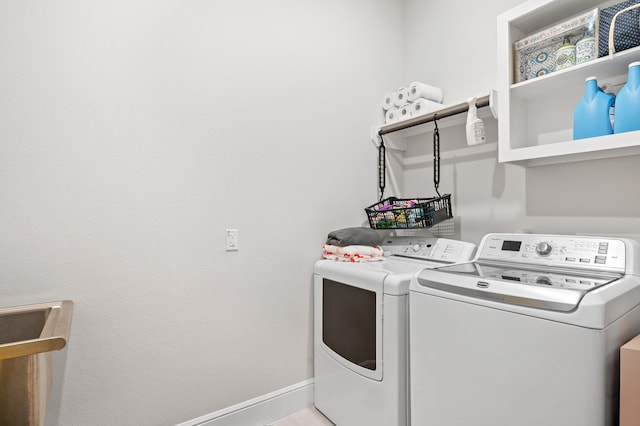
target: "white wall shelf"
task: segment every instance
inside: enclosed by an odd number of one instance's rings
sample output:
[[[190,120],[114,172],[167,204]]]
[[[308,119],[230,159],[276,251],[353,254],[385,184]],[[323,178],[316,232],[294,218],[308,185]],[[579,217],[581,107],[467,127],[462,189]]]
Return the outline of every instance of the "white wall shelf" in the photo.
[[[572,141],[573,111],[584,90],[585,79],[590,76],[596,76],[600,85],[619,86],[625,82],[629,63],[640,60],[640,46],[537,78],[514,84],[514,58],[513,43],[525,36],[594,7],[611,4],[592,0],[530,0],[498,16],[498,36],[499,80],[498,101],[500,108],[498,157],[500,162],[508,162],[528,166],[532,166],[598,159],[640,154],[640,131]]]
[[[501,153],[500,162],[507,162],[530,166],[536,166],[609,158],[640,154],[640,131],[578,140],[573,140],[542,145],[537,145],[510,150],[506,153]]]
[[[407,141],[410,137],[433,132],[435,119],[440,129],[461,125],[465,126],[468,108],[467,101],[452,105],[443,105],[441,109],[399,122],[372,128],[371,140],[375,147],[379,148],[380,143],[384,137],[387,161],[386,166],[386,174],[391,192],[397,196],[403,197],[404,179],[404,171],[407,166],[425,165],[430,167],[434,162],[434,158],[430,155],[408,158],[404,158],[408,143]],[[497,150],[497,143],[488,143],[452,150],[441,150],[440,160],[457,160]],[[489,94],[476,98],[476,106],[478,110],[478,117],[483,118],[492,117],[496,119],[498,115],[497,102],[497,93],[495,89],[491,89]]]
[[[388,148],[400,151],[406,151],[407,147],[407,138],[413,136],[432,132],[435,127],[433,121],[437,119],[439,129],[462,125],[466,122],[466,116],[465,114],[468,110],[468,103],[464,102],[448,106],[443,105],[441,109],[398,122],[381,126],[373,129],[374,133],[371,138],[377,146],[383,136]],[[479,118],[485,118],[492,115],[497,118],[497,108],[495,104],[497,98],[497,94],[495,90],[491,90],[489,94],[476,98],[476,104]],[[485,107],[489,107],[488,111]]]

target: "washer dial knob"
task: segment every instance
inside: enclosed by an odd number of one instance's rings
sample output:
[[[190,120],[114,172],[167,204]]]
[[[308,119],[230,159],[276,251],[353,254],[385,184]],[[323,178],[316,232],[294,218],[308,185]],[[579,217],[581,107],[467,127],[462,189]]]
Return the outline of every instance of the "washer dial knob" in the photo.
[[[547,256],[551,253],[553,249],[552,245],[546,242],[541,242],[536,244],[536,253],[541,256]]]
[[[553,285],[553,282],[549,277],[545,276],[540,276],[536,278],[536,284],[551,286]]]
[[[416,252],[420,251],[421,247],[421,245],[417,243],[412,246],[413,251]]]

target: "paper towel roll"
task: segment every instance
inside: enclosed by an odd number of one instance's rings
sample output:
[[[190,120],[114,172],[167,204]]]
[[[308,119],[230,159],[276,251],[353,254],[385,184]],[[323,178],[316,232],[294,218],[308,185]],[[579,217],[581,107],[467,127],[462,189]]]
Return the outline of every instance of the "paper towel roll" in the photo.
[[[393,107],[394,107],[395,97],[396,96],[394,91],[385,94],[383,99],[383,103],[382,104],[383,110],[387,111]]]
[[[399,107],[399,120],[405,120],[412,117],[412,108],[411,104],[407,103],[405,103],[405,104]]]
[[[443,93],[441,89],[430,85],[419,82],[414,82],[409,85],[408,90],[408,101],[414,101],[420,98],[422,98],[433,101],[439,103],[443,102]]]
[[[396,107],[400,107],[407,103],[408,101],[408,88],[404,87],[400,88],[394,92],[395,96],[394,100],[394,104]]]
[[[395,107],[391,107],[393,108],[388,109],[385,114],[385,123],[388,124],[394,123],[398,121],[400,117],[399,108]]]
[[[445,107],[441,104],[424,98],[419,98],[411,103],[412,109],[412,115],[416,116],[436,111]]]

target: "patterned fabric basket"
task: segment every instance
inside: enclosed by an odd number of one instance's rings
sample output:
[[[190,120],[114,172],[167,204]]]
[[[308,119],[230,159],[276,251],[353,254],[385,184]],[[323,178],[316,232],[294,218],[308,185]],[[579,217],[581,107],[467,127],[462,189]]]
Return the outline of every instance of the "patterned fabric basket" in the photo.
[[[598,40],[599,52],[599,57],[605,56],[609,54],[625,50],[640,45],[640,4],[640,0],[628,0],[600,10],[599,19],[599,36]],[[609,46],[610,40],[612,41],[612,46]]]

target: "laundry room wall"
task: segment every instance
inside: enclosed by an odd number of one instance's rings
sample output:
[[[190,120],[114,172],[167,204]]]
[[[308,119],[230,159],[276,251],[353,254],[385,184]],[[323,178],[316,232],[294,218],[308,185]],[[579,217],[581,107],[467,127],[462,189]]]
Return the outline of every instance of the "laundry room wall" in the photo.
[[[468,2],[463,5],[442,0],[429,1],[407,0],[405,12],[405,80],[409,82],[417,80],[442,88],[444,95],[444,104],[450,105],[465,102],[468,98],[488,95],[490,90],[497,87],[496,16],[518,4],[521,0],[493,0],[486,2]],[[519,229],[525,212],[524,195],[525,174],[523,168],[497,163],[497,150],[487,151],[466,147],[464,114],[457,117],[461,124],[440,129],[440,146],[442,157],[440,173],[440,192],[452,194],[452,205],[455,217],[456,235],[465,240],[477,243],[486,232]],[[404,158],[412,160],[405,170],[404,192],[406,196],[434,196],[432,149],[432,132],[410,137]],[[497,145],[497,121],[491,117],[486,108],[478,111],[484,116],[488,144]],[[445,153],[454,151],[462,154],[456,159],[447,158]]]
[[[382,94],[402,83],[403,51],[403,4],[401,0],[199,2],[195,1],[26,1],[0,3],[0,236],[0,302],[3,307],[70,298],[76,304],[68,348],[55,354],[55,374],[47,424],[68,426],[101,425],[174,425],[312,378],[311,270],[329,230],[358,225],[365,219],[363,208],[376,200],[376,152],[370,141],[370,126],[380,122]],[[225,229],[239,229],[239,252],[225,252]]]
[[[444,158],[447,151],[456,153],[456,158],[446,157],[441,164],[441,193],[451,193],[458,235],[464,240],[478,243],[483,235],[490,232],[510,232],[606,234],[640,234],[640,198],[633,195],[640,180],[639,156],[626,157],[528,168],[516,165],[497,163],[497,151],[488,152],[476,147],[466,148],[464,123],[441,130],[441,151]],[[460,4],[439,0],[429,1],[405,0],[405,82],[421,81],[443,88],[446,103],[454,104],[466,101],[469,97],[487,95],[490,88],[497,88],[496,16],[519,4],[521,0],[492,0],[487,2],[465,3],[463,12]],[[407,151],[403,154],[409,161],[404,170],[404,196],[433,195],[432,132],[409,138]],[[488,144],[497,142],[497,121],[490,117],[485,119]]]

